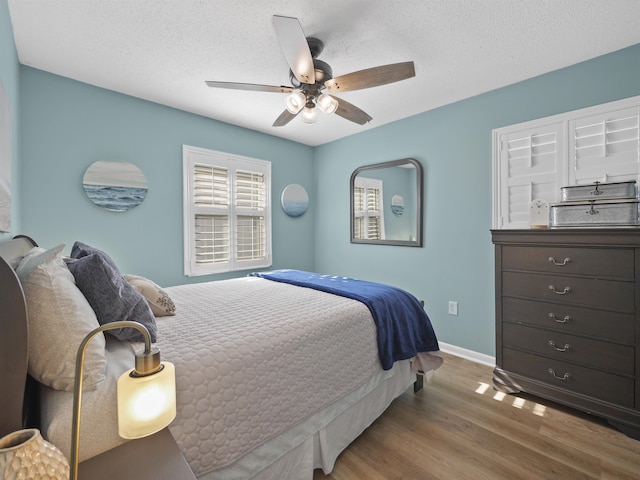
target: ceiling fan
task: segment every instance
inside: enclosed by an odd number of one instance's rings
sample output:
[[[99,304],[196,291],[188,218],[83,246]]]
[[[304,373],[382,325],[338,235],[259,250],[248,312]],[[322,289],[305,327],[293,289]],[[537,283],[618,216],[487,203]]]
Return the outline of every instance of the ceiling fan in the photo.
[[[413,61],[375,67],[335,77],[330,66],[317,58],[324,48],[323,41],[313,37],[306,37],[297,18],[276,15],[272,18],[276,35],[290,68],[290,79],[292,86],[276,86],[233,82],[205,81],[209,87],[281,93],[289,93],[286,102],[286,108],[273,123],[274,127],[284,126],[301,113],[304,123],[316,123],[316,106],[326,114],[334,113],[350,121],[363,125],[373,119],[367,113],[345,100],[337,98],[333,94],[378,86],[410,78],[416,76]]]

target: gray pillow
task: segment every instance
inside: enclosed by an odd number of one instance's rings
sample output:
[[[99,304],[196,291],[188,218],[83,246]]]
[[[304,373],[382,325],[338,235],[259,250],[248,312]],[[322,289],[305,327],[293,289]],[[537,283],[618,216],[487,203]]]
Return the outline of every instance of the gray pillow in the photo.
[[[140,323],[149,330],[152,342],[156,341],[157,329],[155,318],[145,298],[124,280],[113,260],[104,252],[76,241],[72,249],[71,258],[66,260],[67,266],[73,275],[77,286],[84,295],[95,312],[99,323],[103,325],[111,322],[128,320]],[[130,328],[113,329],[106,332],[121,340],[142,341],[144,336],[137,330]]]
[[[102,257],[106,263],[108,263],[113,269],[118,270],[117,266],[110,256],[101,250],[78,241],[76,241],[72,247],[70,255],[71,258],[78,259],[92,254],[96,254]]]
[[[74,391],[76,354],[80,344],[87,334],[99,326],[96,316],[90,305],[76,285],[73,277],[63,262],[60,253],[65,245],[60,245],[49,250],[35,247],[22,260],[16,270],[24,291],[27,307],[29,334],[29,373],[40,382],[57,390]],[[85,349],[84,390],[95,389],[105,378],[106,359],[105,354],[105,340],[103,335],[96,335]]]

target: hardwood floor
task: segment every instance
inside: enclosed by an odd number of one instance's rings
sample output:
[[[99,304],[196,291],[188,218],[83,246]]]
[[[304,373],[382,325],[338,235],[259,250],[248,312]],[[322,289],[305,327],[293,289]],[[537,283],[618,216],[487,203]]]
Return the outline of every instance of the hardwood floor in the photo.
[[[336,480],[404,480],[523,479],[596,479],[609,480],[640,479],[640,441],[629,438],[599,419],[536,397],[525,395],[503,395],[494,390],[491,385],[492,369],[461,358],[445,354],[445,362],[428,385],[417,395],[410,389],[392,403],[388,410],[340,455],[332,473],[327,476],[317,469],[313,480],[331,479]]]

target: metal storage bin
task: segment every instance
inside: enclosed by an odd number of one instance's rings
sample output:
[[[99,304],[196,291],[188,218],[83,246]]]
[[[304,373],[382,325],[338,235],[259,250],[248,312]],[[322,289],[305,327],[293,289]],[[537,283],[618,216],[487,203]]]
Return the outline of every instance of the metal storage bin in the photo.
[[[578,201],[591,201],[600,200],[623,199],[632,199],[637,197],[636,190],[636,181],[630,181],[626,182],[619,182],[605,183],[597,182],[590,184],[584,185],[561,187],[561,202]]]
[[[572,227],[617,226],[640,226],[639,205],[639,200],[628,200],[628,199],[608,202],[575,202],[551,205],[550,210],[550,227]]]

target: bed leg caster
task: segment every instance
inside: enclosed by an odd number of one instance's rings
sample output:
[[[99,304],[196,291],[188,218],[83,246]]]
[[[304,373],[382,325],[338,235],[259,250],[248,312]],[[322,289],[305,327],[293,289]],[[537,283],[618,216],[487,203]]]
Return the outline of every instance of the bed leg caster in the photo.
[[[422,389],[424,380],[423,375],[416,375],[416,380],[414,383],[413,390],[414,388],[414,393],[416,393]]]

